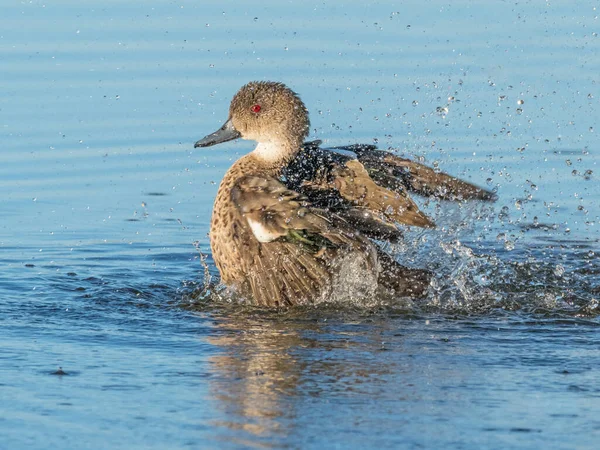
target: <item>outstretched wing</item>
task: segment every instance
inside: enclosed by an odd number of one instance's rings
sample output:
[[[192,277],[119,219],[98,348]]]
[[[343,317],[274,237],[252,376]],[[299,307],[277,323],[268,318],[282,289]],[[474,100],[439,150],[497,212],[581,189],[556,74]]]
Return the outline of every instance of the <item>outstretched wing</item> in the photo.
[[[360,161],[353,159],[335,167],[331,171],[333,185],[343,198],[353,203],[355,206],[376,212],[386,217],[389,221],[401,223],[408,225],[423,227],[434,227],[434,223],[421,211],[413,200],[409,197],[404,189],[393,191],[379,185],[373,180],[366,169]]]
[[[357,155],[358,159],[365,167],[372,178],[381,185],[395,191],[403,191],[407,189],[424,196],[431,196],[439,199],[456,201],[467,200],[474,200],[495,201],[498,197],[492,192],[442,172],[438,172],[429,167],[411,160],[399,157],[387,151],[377,150],[375,146],[367,145],[355,145],[342,148],[353,152]]]
[[[497,197],[494,193],[419,163],[399,157],[390,152],[379,150],[373,145],[353,145],[326,149],[320,148],[321,141],[311,141],[304,144],[302,149],[283,171],[283,181],[290,188],[306,195],[314,205],[334,211],[363,233],[374,239],[396,240],[401,237],[401,232],[395,227],[396,223],[426,227],[434,226],[431,221],[408,196],[409,191],[425,196],[454,201],[471,200],[495,201]]]
[[[348,219],[351,224],[373,238],[393,239],[400,237],[400,232],[395,228],[395,223],[425,227],[433,227],[433,223],[410,198],[404,188],[393,191],[376,183],[361,162],[351,156],[318,147],[319,141],[306,143],[302,150],[283,172],[283,178],[289,187],[303,193],[315,204],[334,211]]]
[[[377,265],[376,247],[366,238],[350,228],[342,218],[311,206],[304,196],[287,188],[277,180],[271,177],[254,175],[241,178],[232,188],[231,197],[239,212],[259,244],[256,251],[244,256],[253,259],[247,262],[249,287],[256,303],[268,306],[297,304],[314,297],[330,283],[329,268],[339,251],[361,251],[371,269]]]

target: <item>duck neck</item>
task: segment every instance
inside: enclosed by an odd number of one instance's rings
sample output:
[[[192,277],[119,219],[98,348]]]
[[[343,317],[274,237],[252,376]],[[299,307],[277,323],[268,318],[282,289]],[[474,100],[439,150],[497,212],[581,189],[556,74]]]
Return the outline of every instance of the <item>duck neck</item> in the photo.
[[[261,166],[269,172],[278,173],[294,158],[299,151],[302,144],[301,140],[297,142],[293,140],[287,140],[281,141],[271,141],[259,142],[255,149],[250,154],[256,161]]]

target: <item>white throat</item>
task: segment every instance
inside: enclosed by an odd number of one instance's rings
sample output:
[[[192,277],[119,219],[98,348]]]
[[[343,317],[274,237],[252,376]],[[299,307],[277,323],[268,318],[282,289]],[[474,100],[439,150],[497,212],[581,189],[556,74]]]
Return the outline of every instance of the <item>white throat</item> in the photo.
[[[274,162],[278,161],[285,160],[290,152],[282,144],[278,142],[269,141],[267,142],[259,142],[253,152],[252,152],[256,157],[269,162]]]

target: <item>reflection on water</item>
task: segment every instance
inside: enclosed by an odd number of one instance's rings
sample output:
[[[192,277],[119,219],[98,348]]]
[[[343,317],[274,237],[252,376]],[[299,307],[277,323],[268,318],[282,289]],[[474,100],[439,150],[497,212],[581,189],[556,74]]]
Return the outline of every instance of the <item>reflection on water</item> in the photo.
[[[485,430],[490,439],[498,439],[509,446],[518,445],[520,433],[541,433],[534,442],[546,442],[567,427],[566,423],[556,424],[555,414],[570,415],[566,422],[580,421],[579,411],[591,405],[584,395],[572,397],[575,387],[597,398],[600,388],[591,368],[598,357],[594,342],[598,324],[578,319],[562,319],[531,322],[528,315],[496,314],[479,317],[424,315],[399,315],[385,311],[367,313],[316,309],[284,314],[250,309],[237,316],[238,308],[207,311],[218,331],[208,338],[218,351],[207,361],[214,375],[209,380],[210,396],[217,400],[215,406],[224,418],[211,422],[218,427],[223,427],[232,433],[228,439],[241,445],[274,447],[291,443],[302,447],[321,440],[317,437],[326,432],[329,440],[353,438],[353,445],[447,445],[459,438],[476,445],[478,432]],[[569,356],[573,326],[581,327],[577,345],[581,353],[576,357]],[[553,401],[534,406],[534,392],[553,392]],[[467,420],[473,432],[460,438],[460,422]],[[527,372],[526,386],[514,385]],[[530,352],[531,343],[537,346],[537,352]],[[545,346],[551,335],[553,347]],[[437,423],[438,434],[430,434]]]
[[[302,372],[306,364],[294,357],[293,351],[302,345],[310,345],[312,339],[303,339],[301,334],[304,329],[284,323],[242,318],[225,322],[218,327],[227,327],[231,332],[208,338],[212,344],[226,349],[226,353],[212,357],[210,363],[220,375],[218,382],[211,383],[211,390],[226,413],[228,418],[235,419],[218,424],[233,429],[242,429],[257,436],[286,435],[290,433],[286,428],[293,416],[293,404],[288,397],[297,395],[302,383]]]
[[[211,382],[211,390],[230,420],[218,424],[234,430],[241,429],[259,438],[269,438],[275,435],[285,437],[301,432],[295,429],[296,403],[301,398],[338,395],[342,396],[367,395],[375,394],[369,384],[381,381],[397,369],[393,361],[383,362],[376,358],[356,360],[355,352],[385,351],[385,342],[374,342],[363,333],[366,328],[358,323],[353,327],[348,323],[339,329],[327,330],[323,317],[310,320],[291,317],[233,317],[222,318],[216,327],[228,331],[209,338],[210,343],[221,348],[225,351],[210,359],[210,364],[220,376]],[[368,331],[377,335],[377,329]]]

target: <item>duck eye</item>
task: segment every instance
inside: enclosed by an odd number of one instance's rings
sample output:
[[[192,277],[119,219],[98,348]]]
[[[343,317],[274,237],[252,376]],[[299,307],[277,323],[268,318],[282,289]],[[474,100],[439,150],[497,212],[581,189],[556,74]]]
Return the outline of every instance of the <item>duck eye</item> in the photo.
[[[257,104],[251,107],[251,111],[255,113],[259,113],[261,110],[261,106]]]

